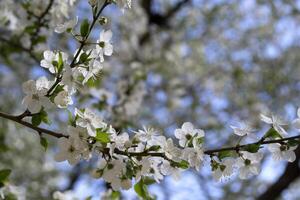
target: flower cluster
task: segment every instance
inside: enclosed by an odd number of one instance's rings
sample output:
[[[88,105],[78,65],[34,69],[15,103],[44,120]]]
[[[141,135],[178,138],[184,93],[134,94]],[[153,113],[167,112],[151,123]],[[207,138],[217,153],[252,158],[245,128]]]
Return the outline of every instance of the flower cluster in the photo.
[[[59,152],[54,156],[56,161],[68,161],[72,166],[83,160],[89,161],[95,155],[100,158],[97,166],[91,174],[96,178],[102,178],[111,185],[113,190],[128,189],[132,187],[133,179],[138,187],[144,188],[145,182],[152,180],[159,182],[166,176],[171,175],[178,180],[181,171],[193,168],[199,171],[202,165],[209,160],[214,178],[220,180],[229,177],[237,171],[241,180],[260,173],[260,163],[263,157],[262,147],[266,144],[274,160],[286,160],[292,163],[296,157],[294,151],[298,145],[298,141],[292,140],[283,140],[288,135],[284,128],[286,124],[275,115],[269,116],[261,115],[261,120],[271,127],[257,142],[246,144],[240,144],[244,138],[251,137],[256,139],[255,129],[248,125],[239,126],[231,126],[235,134],[241,138],[235,147],[213,150],[205,150],[205,133],[202,129],[198,129],[190,122],[184,122],[180,128],[174,130],[174,140],[163,135],[151,128],[144,128],[140,130],[131,132],[119,131],[112,125],[106,122],[104,117],[88,108],[82,109],[75,108],[74,115],[64,135],[58,139]],[[80,88],[99,76],[102,70],[104,61],[113,54],[114,49],[111,40],[113,34],[111,30],[102,30],[97,41],[91,44],[87,39],[96,21],[90,24],[87,19],[81,23],[80,34],[73,33],[78,22],[78,17],[58,24],[55,29],[56,33],[69,33],[80,42],[80,46],[71,57],[66,52],[45,50],[40,65],[54,75],[54,80],[49,80],[45,77],[41,77],[35,81],[29,80],[23,84],[23,90],[26,95],[23,99],[23,103],[32,117],[33,125],[39,125],[40,121],[44,121],[47,114],[47,109],[51,107],[66,108],[74,103],[72,97]],[[145,86],[141,83],[129,96],[127,88],[123,90],[129,98],[127,102],[121,97],[121,101],[125,106],[125,112],[129,117],[137,111],[132,108],[134,104],[141,104],[141,95],[139,91]],[[99,17],[101,12],[111,1],[105,1],[101,9],[96,1],[88,1],[95,11],[99,11]],[[128,0],[116,1],[119,6],[130,8],[132,2]],[[296,119],[294,123],[296,128],[300,127],[300,120]],[[60,193],[56,193],[56,199],[62,198]]]

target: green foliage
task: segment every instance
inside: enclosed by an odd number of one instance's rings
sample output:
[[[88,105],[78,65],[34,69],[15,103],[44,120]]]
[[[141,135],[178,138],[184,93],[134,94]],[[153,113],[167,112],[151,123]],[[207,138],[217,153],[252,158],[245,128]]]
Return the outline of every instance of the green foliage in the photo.
[[[2,169],[4,170],[0,170],[0,188],[3,187],[8,180],[9,175],[10,177],[11,171],[10,169]]]
[[[258,144],[251,144],[247,145],[242,149],[251,153],[255,153],[258,152],[258,151],[260,147],[260,145]]]
[[[287,144],[288,144],[289,147],[291,147],[299,145],[299,140],[294,139],[292,140],[288,140]]]
[[[42,109],[39,113],[33,115],[31,119],[32,124],[37,127],[38,126],[43,122],[47,124],[51,124],[50,120],[48,118],[47,112]]]
[[[42,148],[43,146],[45,151],[46,151],[48,147],[48,142],[46,138],[41,136],[40,139],[40,143],[42,146]]]
[[[152,146],[147,150],[152,151],[158,151],[161,147],[158,145],[154,145]]]
[[[282,138],[282,137],[273,127],[269,129],[266,133],[264,137],[267,138],[271,138],[275,139],[278,138]]]
[[[57,67],[57,72],[60,73],[62,71],[64,63],[63,62],[62,54],[63,53],[59,52],[58,62]]]
[[[81,36],[84,38],[88,35],[89,31],[89,23],[87,19],[86,19],[81,23],[80,32]]]
[[[101,129],[97,129],[96,135],[95,139],[100,142],[106,144],[110,142],[110,138],[108,133],[102,131],[104,130]]]
[[[231,157],[234,156],[234,152],[230,150],[226,150],[228,151],[222,151],[217,154],[219,155],[217,155],[220,160],[221,160],[227,157]]]
[[[179,161],[181,162],[175,162],[171,163],[172,166],[177,167],[183,169],[188,169],[189,167],[189,163],[187,161],[183,160]]]
[[[154,198],[150,196],[149,192],[148,191],[147,185],[144,181],[144,178],[142,177],[139,182],[138,182],[134,185],[134,189],[135,191],[138,195],[140,197],[145,200],[153,200]]]

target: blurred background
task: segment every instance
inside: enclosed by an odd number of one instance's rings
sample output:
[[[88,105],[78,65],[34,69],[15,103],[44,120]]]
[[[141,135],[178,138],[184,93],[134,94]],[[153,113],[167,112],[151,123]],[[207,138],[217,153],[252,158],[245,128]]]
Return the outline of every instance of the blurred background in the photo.
[[[300,0],[210,0],[133,0],[131,9],[123,12],[114,5],[109,6],[102,15],[108,18],[108,23],[103,26],[98,25],[92,34],[91,41],[95,41],[99,36],[100,31],[109,29],[113,31],[114,52],[112,57],[106,59],[103,72],[97,80],[80,89],[73,100],[75,104],[69,109],[90,107],[99,112],[106,120],[120,131],[132,131],[145,126],[153,127],[169,137],[174,137],[172,132],[184,122],[189,121],[206,132],[206,149],[237,144],[237,137],[233,136],[230,125],[236,125],[244,121],[251,123],[257,130],[257,137],[261,136],[268,128],[259,121],[259,114],[271,112],[278,114],[288,122],[296,117],[296,111],[300,103],[300,27]],[[28,79],[36,79],[42,75],[54,78],[38,65],[45,49],[66,51],[71,56],[79,45],[69,34],[57,34],[52,31],[55,25],[77,15],[80,21],[86,18],[91,19],[91,10],[87,0],[68,0],[62,1],[54,0],[53,6],[45,16],[45,23],[41,23],[41,28],[32,27],[36,20],[28,11],[37,12],[46,8],[49,0],[1,0],[0,8],[0,111],[12,114],[21,114],[24,110],[21,104],[23,96],[21,84]],[[0,118],[0,168],[9,168],[13,169],[10,181],[15,192],[19,193],[21,199],[51,199],[54,191],[65,191],[72,190],[80,200],[92,195],[95,200],[107,189],[104,181],[92,179],[89,175],[90,171],[96,163],[97,159],[71,166],[66,163],[56,163],[52,157],[57,150],[56,140],[49,137],[50,145],[46,153],[39,143],[39,137],[33,131]],[[300,169],[299,165],[300,153],[299,147],[296,151],[298,157],[294,163],[274,162],[267,153],[262,162],[262,173],[258,176],[242,182],[236,175],[220,182],[213,181],[209,164],[203,166],[199,173],[191,170],[182,174],[181,180],[175,182],[170,176],[160,183],[150,186],[150,192],[160,200],[179,200],[252,199],[300,199]],[[45,127],[62,132],[66,129],[68,111],[54,109],[50,114],[51,126],[45,125]],[[128,191],[122,191],[122,199],[138,199],[132,189]],[[62,7],[63,2],[74,5],[70,10]],[[287,130],[292,135],[298,133],[292,128]],[[56,16],[59,8],[64,17]],[[30,6],[24,6],[28,1]]]

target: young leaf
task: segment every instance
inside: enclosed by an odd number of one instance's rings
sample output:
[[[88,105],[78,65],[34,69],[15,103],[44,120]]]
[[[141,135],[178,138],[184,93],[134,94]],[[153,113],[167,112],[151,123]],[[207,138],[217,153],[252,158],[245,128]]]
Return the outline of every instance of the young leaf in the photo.
[[[184,169],[188,169],[189,167],[189,163],[187,161],[183,160],[179,161],[181,162],[174,162],[170,164],[172,165],[179,168]]]
[[[294,140],[289,140],[288,142],[288,146],[291,147],[299,145],[299,140],[293,139]]]
[[[218,153],[218,158],[221,160],[224,158],[233,156],[234,152],[233,154],[233,151],[228,151],[230,150],[226,151],[222,151]]]
[[[64,65],[63,61],[62,54],[60,51],[59,54],[57,68],[58,73],[60,73],[61,72],[63,68],[63,63]]]
[[[31,119],[32,125],[37,127],[38,126],[41,124],[42,120],[40,114],[36,114],[34,115],[33,115]]]
[[[0,170],[0,183],[5,183],[3,182],[7,181],[8,178],[11,173],[11,170],[9,169],[2,169],[4,170]]]
[[[97,130],[96,136],[95,139],[100,142],[102,143],[106,143],[105,144],[110,142],[109,134],[101,131],[102,130]]]
[[[247,145],[242,149],[251,153],[255,153],[259,150],[260,146],[259,144],[249,144],[251,145]]]
[[[144,179],[142,177],[139,182],[134,185],[134,189],[135,191],[138,195],[139,196],[143,199],[146,200],[151,200],[153,199],[149,194],[147,187],[148,186],[144,183]]]
[[[44,110],[43,110],[39,113],[40,115],[40,117],[42,121],[43,122],[49,125],[51,124],[51,122],[48,118],[48,115],[46,111]]]
[[[270,128],[266,133],[264,137],[267,138],[271,138],[275,139],[278,138],[282,138],[282,137],[274,128]]]
[[[80,33],[82,37],[86,37],[88,35],[89,29],[89,23],[87,19],[83,20],[83,21],[80,28]]]
[[[48,142],[46,138],[41,136],[40,139],[40,144],[44,147],[45,151],[47,150],[48,146]]]
[[[4,184],[7,182],[8,178],[11,173],[11,170],[9,169],[2,169],[4,170],[0,170],[0,188],[6,185]]]

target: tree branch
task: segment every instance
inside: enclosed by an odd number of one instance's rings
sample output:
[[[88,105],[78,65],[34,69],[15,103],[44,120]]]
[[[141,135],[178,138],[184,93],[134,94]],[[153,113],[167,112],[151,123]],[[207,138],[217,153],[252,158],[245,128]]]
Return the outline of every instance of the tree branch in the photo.
[[[300,134],[295,136],[279,139],[271,140],[263,141],[265,140],[260,140],[256,142],[242,145],[240,145],[229,147],[214,149],[203,151],[205,152],[203,153],[208,155],[213,156],[217,153],[225,151],[235,151],[237,152],[250,145],[260,145],[276,143],[281,143],[285,141],[293,140],[298,139],[300,138]],[[43,133],[59,138],[63,137],[67,138],[70,136],[60,133],[56,132],[46,129],[34,126],[30,123],[22,120],[20,118],[23,114],[16,116],[9,115],[4,113],[0,112],[0,117],[5,118],[23,125],[32,129],[38,132],[39,133]],[[171,160],[163,153],[157,152],[142,151],[144,152],[130,152],[124,151],[117,149],[115,149],[115,153],[122,155],[129,156],[146,156],[161,157],[167,160]],[[108,147],[105,151],[109,151]]]

